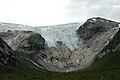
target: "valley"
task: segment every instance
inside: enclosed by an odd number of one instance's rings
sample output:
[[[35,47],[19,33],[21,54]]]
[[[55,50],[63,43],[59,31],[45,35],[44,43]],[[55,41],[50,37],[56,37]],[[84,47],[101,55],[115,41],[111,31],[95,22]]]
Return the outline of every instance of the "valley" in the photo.
[[[57,80],[109,80],[117,80],[119,79],[120,67],[119,56],[120,58],[120,36],[119,38],[120,32],[120,23],[102,18],[98,17],[94,17],[89,19],[84,23],[72,23],[59,25],[51,26],[40,26],[32,27],[24,25],[19,24],[1,23],[0,24],[0,42],[0,74],[0,79],[3,80]]]

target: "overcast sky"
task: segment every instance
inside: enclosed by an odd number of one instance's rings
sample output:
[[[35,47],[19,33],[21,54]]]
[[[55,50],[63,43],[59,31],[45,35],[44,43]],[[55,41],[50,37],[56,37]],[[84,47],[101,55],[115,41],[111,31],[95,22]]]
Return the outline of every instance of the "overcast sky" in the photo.
[[[113,20],[120,21],[120,0],[0,0],[0,22],[15,23],[24,24],[34,26],[36,26],[41,25],[39,26],[48,25],[53,25],[66,23],[77,22],[83,22],[87,20],[87,19],[91,17],[98,16]]]

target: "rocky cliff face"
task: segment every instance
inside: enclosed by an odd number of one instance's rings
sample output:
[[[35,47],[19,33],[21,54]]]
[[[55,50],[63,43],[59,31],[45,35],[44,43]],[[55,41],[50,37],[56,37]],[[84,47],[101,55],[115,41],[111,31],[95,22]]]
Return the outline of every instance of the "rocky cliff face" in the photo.
[[[21,51],[24,52],[28,53],[33,51],[35,54],[35,52],[39,52],[39,51],[44,49],[45,45],[45,40],[44,39],[40,34],[36,33],[31,33],[33,34],[29,35],[29,37],[28,37],[22,41],[21,42],[23,43],[20,43],[17,49],[18,50],[21,52]]]
[[[18,51],[26,52],[26,54],[28,50],[29,52],[32,51],[30,52],[35,51],[33,52],[38,51],[44,49],[45,44],[45,40],[44,39],[41,35],[37,33],[33,33],[32,31],[10,31],[6,32],[1,32],[0,35],[8,44],[8,46],[9,44],[11,48],[15,51],[17,50]]]
[[[110,52],[120,51],[120,28],[119,31],[114,35],[116,36],[112,37],[108,44],[103,50],[104,51],[107,53]]]
[[[86,21],[77,31],[77,33],[79,36],[79,37],[84,39],[85,40],[89,39],[98,34],[101,33],[105,32],[111,29],[116,28],[119,26],[118,23],[110,20],[105,19],[98,17],[96,18],[91,18]]]
[[[67,46],[60,41],[57,41],[56,47],[53,47],[49,48],[47,52],[45,52],[49,54],[48,61],[48,62],[53,64],[54,65],[60,68],[64,68],[68,65],[70,61],[70,57],[71,53],[70,49],[66,47]]]
[[[106,54],[109,53],[115,52],[119,52],[120,50],[120,28],[117,33],[116,32],[115,36],[113,36],[110,38],[108,43],[102,50],[98,55],[99,59],[100,58]]]
[[[42,58],[46,58],[46,54],[44,53],[43,53],[45,46],[45,41],[43,37],[39,34],[38,33],[34,33],[31,31],[7,31],[9,32],[4,32],[0,33],[0,35],[8,44],[11,48],[15,51],[21,52],[29,54],[33,53],[38,54],[42,56]]]
[[[13,50],[8,46],[6,42],[4,42],[0,37],[0,65],[16,65],[16,58],[14,54],[13,55]]]

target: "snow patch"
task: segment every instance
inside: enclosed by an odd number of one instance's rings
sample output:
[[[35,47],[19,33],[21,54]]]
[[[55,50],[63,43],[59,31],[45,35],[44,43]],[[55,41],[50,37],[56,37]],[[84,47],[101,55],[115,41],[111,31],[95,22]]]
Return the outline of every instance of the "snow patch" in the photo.
[[[77,64],[79,61],[80,60],[77,60]]]
[[[117,30],[117,32],[120,28],[120,23],[119,26],[115,28],[113,28],[113,30]]]
[[[106,44],[104,45],[108,45],[109,43],[109,39]]]
[[[36,66],[40,68],[42,68],[42,67],[38,65],[38,64],[31,60],[27,58],[24,58],[34,64]]]
[[[96,21],[96,19],[94,18],[91,20]]]

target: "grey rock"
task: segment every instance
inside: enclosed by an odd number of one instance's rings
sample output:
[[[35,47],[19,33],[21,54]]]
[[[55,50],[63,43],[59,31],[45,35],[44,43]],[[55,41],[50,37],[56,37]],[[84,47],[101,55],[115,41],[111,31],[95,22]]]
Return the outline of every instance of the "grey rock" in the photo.
[[[16,58],[14,54],[13,55],[13,50],[9,47],[11,46],[6,45],[8,44],[1,39],[3,38],[0,38],[0,65],[16,65]]]
[[[98,17],[96,18],[91,18],[89,19],[81,26],[80,27],[77,31],[77,35],[78,34],[80,38],[82,38],[86,40],[87,39],[89,39],[95,35],[101,32],[105,32],[112,28],[118,27],[120,25],[118,23],[113,21]]]

